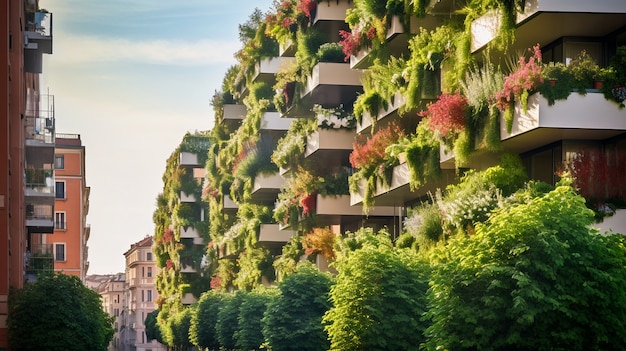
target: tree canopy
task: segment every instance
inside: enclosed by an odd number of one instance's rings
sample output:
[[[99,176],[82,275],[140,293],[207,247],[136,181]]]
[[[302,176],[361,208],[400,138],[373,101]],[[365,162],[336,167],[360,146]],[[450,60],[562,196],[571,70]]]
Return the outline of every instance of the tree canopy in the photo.
[[[113,336],[114,332],[112,325],[113,320],[102,308],[100,297],[96,292],[83,285],[78,277],[60,274],[41,275],[34,283],[27,283],[22,290],[13,290],[10,296],[8,325],[10,346],[14,350],[32,351],[40,350],[59,351],[106,350]]]

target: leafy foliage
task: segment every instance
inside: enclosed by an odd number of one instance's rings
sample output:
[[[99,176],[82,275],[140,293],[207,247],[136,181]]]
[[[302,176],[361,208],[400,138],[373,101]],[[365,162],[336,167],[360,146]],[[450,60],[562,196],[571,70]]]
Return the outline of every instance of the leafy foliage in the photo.
[[[199,348],[207,348],[211,350],[217,350],[219,347],[219,343],[217,338],[216,327],[218,312],[224,298],[223,293],[214,290],[210,290],[202,294],[198,302],[191,319],[191,324],[189,332],[189,336],[192,344]]]
[[[321,351],[328,350],[328,340],[322,324],[322,316],[330,307],[328,295],[332,282],[331,277],[327,274],[320,272],[310,264],[300,264],[294,273],[286,277],[279,285],[280,295],[269,304],[263,318],[263,333],[270,349],[277,351]]]
[[[112,325],[113,320],[102,308],[100,297],[96,292],[83,285],[78,277],[61,274],[39,275],[35,283],[27,283],[22,290],[12,290],[10,295],[8,321],[7,319],[10,348],[16,350],[48,350],[52,351],[73,350],[77,351],[86,350],[106,350],[114,332]]]
[[[325,314],[324,319],[333,350],[416,350],[424,340],[422,332],[426,327],[420,316],[426,311],[426,293],[428,286],[428,265],[406,250],[394,250],[391,246],[364,244],[361,248],[354,251],[338,260],[335,265],[339,272],[336,283],[331,290],[330,297],[334,306]]]
[[[269,303],[275,298],[278,292],[276,289],[262,289],[249,292],[243,295],[243,299],[239,308],[238,323],[238,329],[235,333],[236,344],[238,349],[243,350],[254,350],[259,349],[264,340],[261,321]]]
[[[601,236],[589,228],[593,215],[584,205],[584,201],[568,184],[561,184],[555,190],[527,202],[506,207],[496,213],[484,224],[477,224],[475,236],[460,236],[452,239],[446,247],[437,251],[432,274],[428,316],[434,323],[428,328],[426,345],[429,350],[444,349],[464,350],[469,349],[493,350],[512,349],[531,349],[535,350],[566,349],[584,350],[595,349],[624,349],[624,334],[626,299],[622,293],[626,286],[624,238],[614,236]]]

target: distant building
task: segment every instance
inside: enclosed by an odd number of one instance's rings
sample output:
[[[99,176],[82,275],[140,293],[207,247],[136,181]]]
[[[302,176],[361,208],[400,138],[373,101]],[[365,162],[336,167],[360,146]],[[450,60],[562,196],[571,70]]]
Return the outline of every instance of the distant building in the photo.
[[[155,286],[155,279],[157,267],[152,248],[153,238],[149,236],[132,245],[124,254],[126,260],[125,300],[121,314],[120,338],[122,346],[121,350],[148,351],[166,350],[166,347],[155,341],[148,342],[146,337],[144,321],[148,314],[158,308],[155,302],[159,296]]]
[[[87,243],[90,233],[90,227],[86,222],[89,206],[90,187],[86,186],[85,169],[85,149],[78,134],[57,134],[56,139],[54,159],[55,181],[54,234],[46,238],[53,245],[54,265],[54,271],[76,276],[84,281],[88,268],[88,248]]]
[[[122,326],[122,313],[125,302],[124,298],[125,294],[125,273],[116,273],[118,274],[100,275],[88,275],[85,280],[85,285],[101,294],[103,310],[114,318],[114,335],[109,347],[108,351],[117,351],[122,350],[122,344],[120,338],[120,333]]]

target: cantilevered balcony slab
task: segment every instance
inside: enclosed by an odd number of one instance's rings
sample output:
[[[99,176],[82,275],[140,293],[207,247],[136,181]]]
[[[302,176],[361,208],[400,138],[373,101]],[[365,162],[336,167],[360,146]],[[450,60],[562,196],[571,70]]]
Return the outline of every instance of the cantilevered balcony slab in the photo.
[[[279,224],[261,224],[259,231],[259,237],[258,241],[259,245],[270,248],[276,247],[280,247],[287,243],[295,233],[293,230],[281,230]]]
[[[251,201],[257,203],[272,203],[275,201],[280,190],[285,181],[283,177],[278,173],[272,174],[260,174],[256,176],[254,180],[253,185],[251,196]]]
[[[180,166],[185,167],[197,167],[201,166],[199,163],[198,156],[197,154],[189,152],[181,152],[179,162]]]
[[[339,30],[349,30],[349,27],[345,21],[346,11],[354,5],[351,0],[332,0],[330,1],[319,1],[315,11],[314,10],[313,23],[314,27],[320,32],[336,36],[330,40],[339,39]]]
[[[409,53],[408,42],[408,35],[410,27],[405,29],[405,27],[402,23],[400,16],[392,16],[387,28],[385,51],[392,56],[398,57]],[[365,49],[350,57],[350,67],[353,69],[364,69],[369,67],[373,62],[373,60],[369,54],[372,50]]]
[[[184,203],[194,203],[198,202],[197,198],[196,198],[195,194],[187,194],[183,191],[181,191],[180,194],[180,201]]]
[[[225,104],[223,107],[223,118],[222,123],[227,126],[227,127],[231,132],[237,129],[245,118],[247,114],[247,109],[245,105],[241,104]]]
[[[237,212],[238,208],[238,206],[228,195],[224,195],[223,198],[223,210],[229,213],[236,212]]]
[[[288,39],[283,43],[279,43],[279,56],[284,57],[294,57],[297,47],[295,41]]]
[[[279,112],[265,112],[262,117],[260,129],[268,131],[287,131],[289,128],[294,118],[283,118]]]
[[[181,226],[180,229],[180,237],[183,238],[192,238],[190,239],[200,238],[199,232],[194,227],[190,226],[185,227]]]
[[[524,11],[517,14],[516,22],[518,27],[515,34],[516,40],[513,48],[509,48],[509,53],[518,50],[524,50],[538,43],[543,46],[561,37],[602,37],[617,30],[623,26],[626,20],[626,1],[620,0],[600,0],[596,1],[580,0],[525,0],[524,5]],[[491,11],[473,22],[471,26],[471,33],[472,37],[471,48],[473,52],[485,47],[490,41],[494,39],[501,25],[499,12]]]
[[[185,293],[182,297],[181,299],[181,303],[184,305],[189,305],[193,304],[198,301],[197,300],[195,296],[191,293]]]
[[[340,161],[345,159],[352,152],[353,144],[356,134],[354,130],[340,129],[319,129],[307,137],[307,142],[305,152],[305,158],[320,160],[326,164],[336,164]]]
[[[528,99],[528,107],[525,113],[520,105],[516,103],[512,128],[510,134],[506,128],[506,123],[501,117],[500,122],[500,136],[505,150],[517,153],[522,153],[561,140],[604,140],[626,132],[626,110],[620,110],[616,103],[605,99],[603,94],[590,92],[583,96],[574,92],[565,100],[556,101],[553,106],[549,106],[547,100],[538,93],[531,95]]]
[[[258,63],[256,64],[255,69],[254,75],[252,81],[255,82],[259,82],[274,83],[276,74],[280,71],[281,67],[283,67],[295,62],[295,57],[274,57],[272,58],[267,58],[263,59]]]
[[[349,106],[355,101],[357,94],[362,92],[361,79],[362,72],[358,70],[352,70],[348,63],[319,62],[313,69],[310,76],[308,77],[306,85],[301,93],[301,100],[299,104],[297,113],[303,114],[308,113],[312,115],[311,108],[316,104],[325,107]]]
[[[197,273],[197,269],[195,268],[191,265],[187,265],[185,266],[181,266],[180,271],[180,273]]]
[[[386,124],[401,117],[399,112],[406,102],[406,98],[401,93],[397,92],[392,99],[388,102],[388,106],[380,108],[378,112],[375,116],[372,116],[369,112],[365,111],[361,119],[361,122],[357,123],[357,133],[367,132],[371,129],[372,123],[375,117],[377,123],[378,123],[384,120]],[[405,118],[409,117],[417,120],[417,114],[413,111],[407,111]]]
[[[316,219],[319,225],[329,225],[342,224],[342,220],[347,220],[347,217],[361,217],[365,216],[361,205],[357,205],[351,206],[351,195],[341,195],[335,196],[329,195],[325,196],[318,194],[316,198]],[[367,214],[368,217],[391,217],[397,215],[397,208],[386,206],[374,206]]]
[[[602,233],[612,230],[615,234],[616,233],[626,234],[626,209],[618,209],[613,216],[605,217],[602,222],[591,225],[598,229]]]
[[[408,202],[425,197],[429,192],[433,192],[438,188],[443,188],[455,180],[455,170],[442,170],[442,174],[440,178],[434,180],[417,189],[411,190],[410,183],[410,171],[406,163],[401,164],[393,168],[390,185],[378,181],[374,197],[374,203],[378,206],[403,206]],[[364,197],[365,181],[362,181],[359,187],[359,191],[350,195],[350,204],[353,206],[362,204]]]

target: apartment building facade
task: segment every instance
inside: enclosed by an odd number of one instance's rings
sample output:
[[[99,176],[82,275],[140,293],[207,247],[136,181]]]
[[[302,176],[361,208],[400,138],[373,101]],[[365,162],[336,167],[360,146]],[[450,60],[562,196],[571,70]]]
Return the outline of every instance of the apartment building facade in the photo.
[[[126,264],[124,292],[122,297],[123,307],[120,312],[119,339],[120,348],[118,350],[148,351],[165,350],[166,348],[155,340],[147,341],[144,322],[147,314],[158,308],[156,301],[159,297],[155,284],[155,277],[157,273],[156,261],[152,250],[153,238],[149,236],[133,244],[129,250],[124,253]]]
[[[88,275],[85,279],[85,285],[98,293],[102,299],[102,306],[104,311],[114,318],[113,326],[114,328],[114,335],[107,350],[112,351],[117,351],[122,350],[122,345],[120,337],[120,333],[123,325],[122,314],[125,304],[126,285],[124,272],[115,274],[99,275]]]
[[[89,209],[89,200],[90,188],[86,185],[85,164],[85,148],[78,134],[57,134],[54,155],[55,191],[54,234],[47,237],[48,242],[52,245],[54,258],[54,271],[70,275],[75,275],[84,281],[89,265],[87,244],[90,233],[90,226],[86,222]]]
[[[362,13],[372,1],[286,1],[272,9],[261,27],[280,44],[274,53],[274,44],[249,38],[261,57],[241,56],[238,69],[227,72],[223,91],[214,96],[215,126],[213,132],[219,145],[210,148],[205,199],[211,206],[209,232],[219,265],[250,265],[245,259],[251,251],[267,256],[259,247],[265,247],[274,258],[293,235],[306,235],[313,228],[328,228],[338,235],[364,227],[387,228],[394,237],[401,234],[408,209],[429,199],[429,194],[459,180],[457,175],[468,169],[483,170],[497,164],[504,153],[513,153],[521,158],[530,179],[556,184],[559,171],[579,153],[589,148],[613,155],[626,152],[626,118],[616,94],[623,90],[624,76],[618,76],[613,95],[592,86],[572,92],[567,98],[550,103],[536,89],[528,99],[527,108],[516,102],[510,122],[502,111],[497,116],[498,151],[482,149],[479,141],[467,159],[456,156],[450,145],[438,138],[436,151],[414,168],[404,157],[386,155],[375,165],[365,165],[380,170],[364,175],[350,160],[356,144],[375,138],[378,132],[395,125],[393,132],[414,141],[425,110],[443,93],[453,94],[465,80],[464,73],[447,80],[452,74],[473,68],[466,61],[481,66],[491,63],[505,67],[507,59],[519,53],[528,57],[528,49],[538,44],[545,64],[571,65],[585,52],[599,67],[608,67],[626,43],[626,3],[618,0],[590,1],[518,1],[514,9],[497,8],[487,11],[479,6],[480,0],[466,3],[450,0],[428,1],[410,13],[401,8],[378,8],[379,13]],[[626,213],[621,209],[596,226],[602,229],[626,233]],[[326,60],[322,51],[341,41],[347,60]],[[274,218],[256,216],[254,225],[245,213],[254,205],[268,206]],[[215,281],[223,288],[242,287],[236,278],[217,272]],[[416,179],[417,175],[427,173],[430,166],[437,168],[438,179]],[[350,190],[334,186],[334,180],[350,177]],[[343,117],[360,114],[355,127]],[[275,114],[284,122],[280,127],[270,121]],[[610,186],[623,187],[625,182],[613,180]],[[325,269],[325,261],[318,256],[318,267]],[[261,94],[264,83],[270,94]],[[254,227],[257,233],[241,229]],[[464,6],[474,9],[463,13]],[[267,105],[258,105],[265,98]]]
[[[8,348],[6,323],[8,312],[8,294],[10,288],[21,288],[26,279],[33,279],[39,271],[51,271],[52,263],[51,248],[45,244],[44,237],[53,231],[52,215],[54,206],[53,170],[54,128],[53,99],[41,91],[39,81],[42,70],[42,55],[52,53],[52,14],[40,10],[36,1],[6,1],[1,5],[0,46],[3,53],[0,59],[0,75],[4,82],[0,90],[0,163],[0,351]]]

